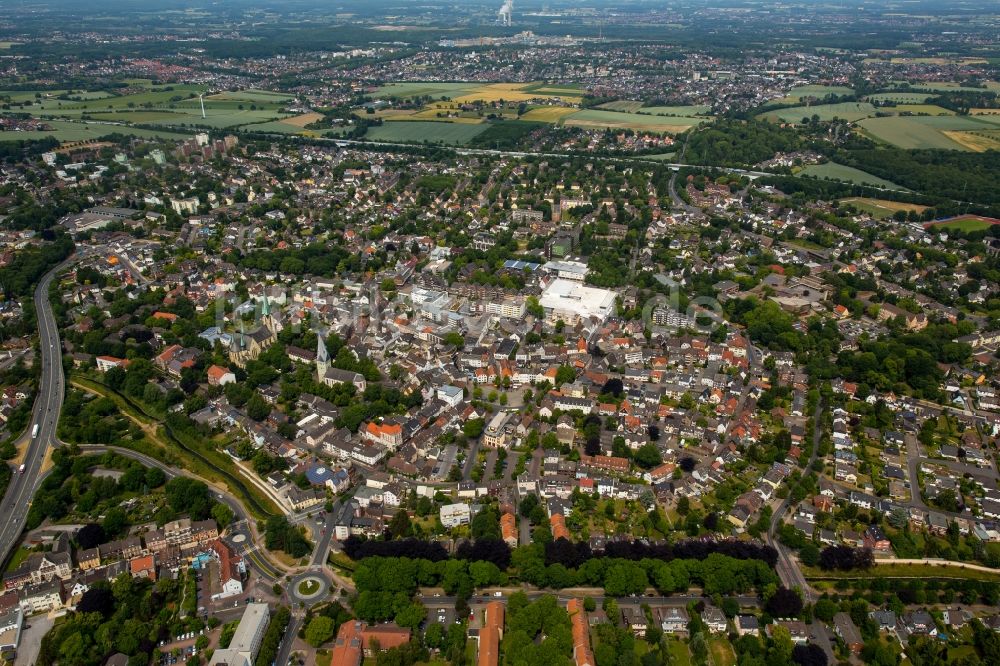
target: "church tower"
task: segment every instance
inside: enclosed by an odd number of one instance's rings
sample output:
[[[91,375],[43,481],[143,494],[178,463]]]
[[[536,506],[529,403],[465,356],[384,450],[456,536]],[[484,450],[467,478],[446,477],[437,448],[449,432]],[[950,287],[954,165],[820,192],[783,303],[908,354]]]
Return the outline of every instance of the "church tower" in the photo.
[[[324,383],[324,379],[329,365],[329,355],[321,332],[317,332],[317,346],[316,361],[317,379],[319,383]]]

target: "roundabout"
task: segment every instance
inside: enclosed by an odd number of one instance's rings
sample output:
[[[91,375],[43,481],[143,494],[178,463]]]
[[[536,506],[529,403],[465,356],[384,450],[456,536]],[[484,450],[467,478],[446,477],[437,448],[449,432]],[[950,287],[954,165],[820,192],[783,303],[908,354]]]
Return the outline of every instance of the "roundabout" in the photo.
[[[292,601],[306,605],[313,605],[326,597],[330,588],[330,582],[321,571],[307,571],[294,576],[287,586],[287,593]]]

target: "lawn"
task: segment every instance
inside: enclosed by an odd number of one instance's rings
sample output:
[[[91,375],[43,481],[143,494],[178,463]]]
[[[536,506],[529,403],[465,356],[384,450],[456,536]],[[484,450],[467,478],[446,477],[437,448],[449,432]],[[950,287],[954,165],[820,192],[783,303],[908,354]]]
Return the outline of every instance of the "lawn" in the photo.
[[[904,189],[896,184],[855,168],[831,162],[806,166],[797,174],[823,179],[838,180],[851,183],[886,189],[893,189],[900,190]]]
[[[675,638],[670,638],[668,641],[668,650],[671,656],[673,666],[690,666],[691,662],[691,655],[685,642]]]
[[[707,121],[706,119],[685,117],[680,118],[621,112],[587,109],[578,112],[566,117],[564,121],[564,125],[594,128],[631,129],[642,131],[665,133],[679,133]]]
[[[865,102],[846,102],[834,104],[822,104],[811,106],[800,106],[766,112],[757,116],[774,122],[801,123],[804,119],[816,116],[822,121],[830,121],[836,118],[852,122],[875,115],[876,110],[872,104]]]
[[[912,210],[921,213],[928,207],[915,204],[911,204],[887,200],[870,198],[854,197],[839,200],[841,204],[849,204],[859,211],[866,212],[877,218],[887,218],[899,211],[908,211]]]
[[[384,122],[381,126],[375,126],[368,129],[365,138],[372,141],[411,143],[440,143],[461,145],[467,143],[487,129],[487,124],[476,124],[422,121]]]
[[[707,641],[710,657],[710,662],[717,666],[734,666],[736,663],[736,656],[732,646],[726,638],[716,636],[711,638]]]
[[[20,545],[11,555],[4,572],[11,572],[17,569],[29,556],[31,551]]]
[[[304,596],[308,596],[316,593],[321,585],[318,582],[314,580],[309,579],[301,582],[298,586],[298,593]]]

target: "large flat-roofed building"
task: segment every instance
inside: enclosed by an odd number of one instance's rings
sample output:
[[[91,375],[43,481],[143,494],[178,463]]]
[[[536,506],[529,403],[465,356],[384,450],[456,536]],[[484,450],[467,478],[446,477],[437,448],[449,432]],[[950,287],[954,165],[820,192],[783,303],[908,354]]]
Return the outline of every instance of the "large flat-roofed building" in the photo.
[[[572,326],[582,320],[593,317],[602,322],[614,312],[617,295],[614,291],[587,286],[577,281],[558,278],[550,283],[542,293],[538,303],[544,308],[547,320],[554,322],[560,320]]]
[[[211,666],[253,666],[270,620],[267,603],[254,603],[248,605],[232,638],[229,648],[218,650],[214,653],[211,662]]]

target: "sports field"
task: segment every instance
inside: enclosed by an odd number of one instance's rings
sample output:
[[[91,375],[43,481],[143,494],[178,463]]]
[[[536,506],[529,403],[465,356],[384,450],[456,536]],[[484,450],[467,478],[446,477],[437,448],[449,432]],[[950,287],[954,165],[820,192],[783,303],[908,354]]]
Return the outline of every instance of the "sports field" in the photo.
[[[971,232],[985,230],[997,224],[1000,224],[1000,220],[970,215],[966,215],[948,220],[938,221],[926,224],[924,228],[940,230],[956,230],[964,232]]]
[[[778,121],[786,123],[800,123],[805,119],[810,119],[817,115],[820,121],[831,121],[835,118],[852,122],[875,115],[875,107],[866,102],[845,102],[834,104],[822,104],[811,106],[801,106],[765,112],[759,116],[772,121]]]
[[[374,141],[411,143],[424,143],[465,144],[486,130],[489,126],[485,124],[473,124],[425,121],[411,121],[407,122],[386,122],[379,126],[370,127],[364,138]]]
[[[850,183],[886,189],[901,190],[905,189],[896,184],[855,168],[831,162],[809,165],[802,169],[797,174],[823,179],[837,180]]]
[[[892,216],[899,211],[914,211],[921,214],[927,207],[925,206],[881,199],[854,197],[839,200],[841,204],[849,204],[859,211],[868,213],[877,218],[887,218]]]

